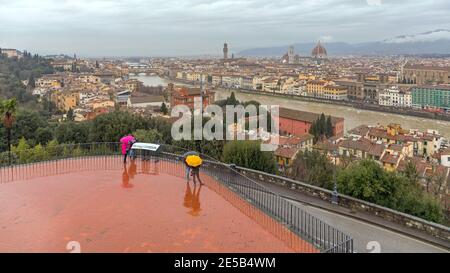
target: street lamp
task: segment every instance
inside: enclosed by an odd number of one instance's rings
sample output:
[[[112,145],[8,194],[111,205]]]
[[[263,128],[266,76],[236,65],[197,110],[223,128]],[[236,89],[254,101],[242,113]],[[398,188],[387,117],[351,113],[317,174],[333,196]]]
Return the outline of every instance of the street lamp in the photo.
[[[337,182],[336,175],[337,163],[337,159],[339,155],[339,152],[336,150],[333,151],[334,162],[333,179],[334,184],[333,187],[332,196],[331,200],[332,204],[338,205],[338,199]]]

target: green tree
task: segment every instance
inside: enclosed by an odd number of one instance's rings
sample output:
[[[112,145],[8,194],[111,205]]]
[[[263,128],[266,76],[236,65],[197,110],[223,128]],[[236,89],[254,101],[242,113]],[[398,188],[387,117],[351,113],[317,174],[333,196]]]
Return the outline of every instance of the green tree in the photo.
[[[48,155],[44,147],[40,144],[37,144],[31,151],[30,149],[31,154],[31,158],[30,158],[32,162],[42,161],[48,159]]]
[[[160,109],[161,113],[163,113],[165,115],[169,114],[168,113],[168,109],[165,103],[163,102]]]
[[[403,174],[392,172],[386,172],[377,162],[370,160],[364,160],[351,165],[347,169],[340,171],[337,179],[339,192],[373,203],[388,207],[392,209],[414,215],[433,222],[441,223],[443,219],[443,211],[438,201],[431,195],[424,192],[418,183],[413,183]]]
[[[320,128],[319,126],[320,130],[319,128],[320,135],[321,137],[326,135],[327,130],[326,123],[326,118],[323,112],[320,116],[319,120]]]
[[[163,139],[163,138],[162,134],[157,131],[158,130],[152,129],[145,130],[143,129],[137,129],[133,134],[138,141],[140,142],[153,143],[161,143]]]
[[[72,108],[70,108],[67,112],[66,120],[69,121],[74,121],[75,115],[74,117],[74,112]]]
[[[50,141],[53,139],[53,131],[48,127],[39,127],[36,131],[36,142],[40,144],[45,145]]]
[[[313,143],[316,143],[318,139],[318,136],[319,134],[317,130],[317,124],[316,126],[317,121],[313,121],[311,125],[309,130],[309,134],[313,135],[314,137],[313,141],[315,142]]]
[[[337,179],[339,192],[342,192],[350,195],[354,197],[375,203],[382,201],[384,204],[384,200],[380,200],[380,197],[388,195],[388,190],[386,189],[383,181],[385,174],[383,169],[377,162],[370,160],[365,160],[351,166],[340,172]]]
[[[50,100],[49,99],[47,96],[43,96],[41,101],[42,107],[42,113],[45,117],[49,118],[53,115],[58,113],[59,111],[57,108],[55,103]]]
[[[26,90],[27,86],[23,85],[22,81],[30,79],[31,75],[35,78],[40,77],[44,74],[49,74],[53,73],[53,70],[50,59],[44,59],[40,58],[40,60],[29,57],[29,52],[22,58],[8,58],[0,57],[0,73],[1,77],[0,82],[0,97],[9,98],[16,98],[19,103],[29,102],[36,105],[37,103],[31,93]],[[28,81],[32,84],[34,81]]]
[[[288,175],[290,178],[310,184],[321,187],[332,189],[333,183],[333,174],[335,166],[329,161],[326,155],[315,150],[313,151],[308,151],[300,152],[292,163],[291,167],[291,171]]]
[[[266,152],[261,151],[260,141],[231,141],[226,143],[223,149],[223,153],[222,160],[223,162],[235,164],[239,166],[261,171],[269,173],[276,173],[276,164],[275,159],[272,153]]]
[[[17,155],[19,163],[27,163],[30,159],[31,152],[30,151],[30,147],[25,138],[23,136],[19,141],[17,145],[11,149]]]
[[[405,165],[405,169],[404,169],[403,173],[407,179],[411,184],[417,184],[419,181],[420,177],[417,171],[415,164],[410,160],[408,160]]]
[[[19,139],[23,137],[33,146],[38,143],[36,131],[40,128],[46,128],[50,126],[47,120],[42,116],[38,112],[29,110],[22,110],[17,112],[17,117],[12,136],[12,144],[16,144]]]
[[[152,119],[136,115],[127,112],[117,111],[97,116],[93,121],[91,127],[89,138],[91,142],[117,142],[120,138],[137,130],[138,129],[149,129],[152,124]]]
[[[11,131],[16,119],[17,103],[16,99],[10,99],[6,100],[0,101],[0,112],[3,118],[2,120],[3,124],[7,131],[7,144],[9,157],[9,161],[11,164]]]
[[[331,116],[328,116],[326,122],[326,134],[327,138],[332,137],[333,135],[333,128]]]
[[[235,95],[235,94],[233,91],[230,96],[230,97],[227,98],[226,105],[234,105],[234,106],[240,103],[239,102],[236,98]]]
[[[89,142],[90,124],[86,122],[82,122],[78,123],[74,122],[64,122],[59,125],[56,129],[55,135],[56,139],[59,143],[84,143]],[[106,142],[108,141],[103,141]]]
[[[317,143],[316,142],[324,137],[328,138],[332,136],[333,136],[333,127],[332,123],[331,116],[328,116],[328,118],[326,118],[324,113],[322,113],[318,119],[312,122],[311,127],[310,125],[309,133],[314,136],[314,143]]]
[[[28,80],[28,84],[27,87],[31,89],[34,89],[36,86],[35,82],[35,78],[34,78],[33,74],[31,74]]]
[[[58,144],[57,140],[53,139],[54,140],[49,141],[46,146],[46,150],[48,154],[49,158],[54,159],[62,155],[62,146],[58,145]]]
[[[79,145],[77,145],[72,151],[72,156],[75,157],[83,156],[83,151]]]

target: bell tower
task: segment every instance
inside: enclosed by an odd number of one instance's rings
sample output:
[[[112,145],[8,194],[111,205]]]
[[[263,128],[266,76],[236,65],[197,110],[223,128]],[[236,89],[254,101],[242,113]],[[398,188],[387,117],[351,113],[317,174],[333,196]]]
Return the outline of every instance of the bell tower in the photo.
[[[226,42],[224,43],[223,52],[223,59],[228,59],[228,46]]]

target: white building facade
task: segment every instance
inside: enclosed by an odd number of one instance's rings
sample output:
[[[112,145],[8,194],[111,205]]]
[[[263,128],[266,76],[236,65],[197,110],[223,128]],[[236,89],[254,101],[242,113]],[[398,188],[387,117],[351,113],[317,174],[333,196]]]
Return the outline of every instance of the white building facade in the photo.
[[[384,106],[397,107],[401,107],[408,108],[412,107],[412,98],[411,93],[410,91],[406,91],[400,90],[397,86],[393,86],[387,89],[386,89],[379,93],[379,105]]]

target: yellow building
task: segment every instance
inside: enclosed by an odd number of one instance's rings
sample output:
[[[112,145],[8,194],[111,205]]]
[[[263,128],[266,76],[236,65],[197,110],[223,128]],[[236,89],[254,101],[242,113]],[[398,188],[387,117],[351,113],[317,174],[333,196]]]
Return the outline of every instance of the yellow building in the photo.
[[[197,72],[190,72],[186,73],[186,80],[194,82],[199,82],[201,78],[201,74]]]
[[[278,84],[278,79],[274,77],[269,77],[271,78],[264,79],[262,82],[262,91],[269,92],[278,92],[280,91],[280,87]]]
[[[137,80],[133,79],[129,80],[128,79],[125,83],[125,87],[132,92],[134,92],[138,91],[139,88],[141,84],[142,83]]]
[[[403,129],[400,124],[391,123],[386,126],[386,130],[389,135],[394,136],[400,134],[407,134],[410,132],[408,131]]]
[[[46,75],[36,80],[35,85],[36,83],[36,87],[47,88],[61,88],[62,86],[61,81],[62,83],[62,78],[58,76],[56,77],[52,75]]]
[[[279,171],[285,171],[289,169],[292,165],[293,162],[297,156],[300,151],[300,149],[295,147],[279,147],[274,153],[278,167]]]
[[[327,99],[336,100],[346,100],[348,99],[347,94],[348,96],[348,90],[346,87],[335,85],[327,85],[323,87],[323,97]]]
[[[310,80],[312,81],[308,81],[306,85],[306,91],[309,96],[318,97],[324,97],[324,89],[329,83],[329,82],[322,80]]]
[[[65,93],[58,91],[59,92],[54,92],[51,96],[51,101],[55,103],[55,104],[59,110],[67,112],[71,109],[73,109],[78,105],[79,101],[79,95],[77,92],[69,93]]]
[[[308,81],[316,80],[316,77],[313,75],[299,74],[299,80],[303,80]]]
[[[177,79],[183,79],[184,73],[181,71],[177,71],[176,76]]]
[[[98,108],[114,108],[115,104],[116,103],[112,100],[95,100],[97,101],[93,101],[88,105],[94,110]]]
[[[383,167],[386,171],[391,172],[396,171],[400,163],[405,157],[403,153],[405,146],[395,144],[391,144],[388,148],[387,147],[383,155],[380,160],[381,164],[382,163]]]

